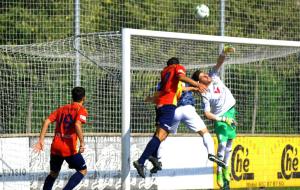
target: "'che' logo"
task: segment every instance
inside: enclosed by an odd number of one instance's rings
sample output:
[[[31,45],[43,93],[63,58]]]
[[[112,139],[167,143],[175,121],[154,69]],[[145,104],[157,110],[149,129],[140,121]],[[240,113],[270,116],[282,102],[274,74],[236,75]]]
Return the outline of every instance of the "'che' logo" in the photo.
[[[250,173],[249,170],[250,165],[250,161],[248,157],[249,156],[249,152],[248,148],[244,148],[242,145],[238,145],[234,148],[231,160],[231,171],[233,179],[237,181],[244,180],[254,180],[254,173]]]
[[[281,158],[281,172],[278,172],[278,179],[282,179],[283,178],[287,179],[294,178],[300,178],[300,172],[298,171],[299,163],[299,159],[297,158],[298,150],[291,145],[289,144],[287,144],[283,150]]]

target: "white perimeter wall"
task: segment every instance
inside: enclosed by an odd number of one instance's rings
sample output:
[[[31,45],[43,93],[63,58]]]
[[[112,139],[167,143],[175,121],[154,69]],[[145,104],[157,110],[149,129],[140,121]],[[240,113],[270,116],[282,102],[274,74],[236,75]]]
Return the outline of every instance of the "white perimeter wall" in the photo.
[[[169,137],[166,141],[161,144],[159,152],[163,166],[163,170],[154,175],[150,175],[151,164],[146,161],[146,179],[138,178],[135,170],[131,164],[131,189],[213,189],[213,163],[207,160],[207,152],[200,137]],[[39,154],[33,152],[31,147],[37,142],[37,138],[33,137],[27,137],[25,138],[0,138],[0,189],[5,190],[19,190],[26,189],[37,190],[41,189],[45,178],[48,174],[49,170],[50,146],[52,138],[46,138],[45,142],[46,146],[45,151]],[[121,189],[121,177],[120,173],[121,167],[121,139],[118,137],[85,137],[87,148],[83,155],[87,163],[88,173],[84,179],[76,188],[77,190],[82,189],[96,190],[107,189]],[[139,157],[150,139],[150,137],[132,137],[131,142],[131,163]],[[69,169],[65,162],[60,174],[54,185],[54,190],[62,189],[74,171]]]

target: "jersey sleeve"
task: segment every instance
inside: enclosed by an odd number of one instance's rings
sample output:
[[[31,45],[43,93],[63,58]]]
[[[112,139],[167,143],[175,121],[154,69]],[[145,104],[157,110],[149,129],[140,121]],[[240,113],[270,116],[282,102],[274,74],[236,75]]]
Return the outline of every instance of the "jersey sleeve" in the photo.
[[[179,65],[179,63],[176,68],[176,76],[181,76],[181,75],[185,76],[186,74],[186,70],[184,66],[183,65]]]
[[[58,114],[58,110],[53,111],[49,116],[48,119],[52,122],[54,122],[56,119]]]
[[[202,97],[201,108],[204,112],[210,112],[211,111],[210,104],[209,100],[207,96],[203,95]]]
[[[222,82],[220,78],[219,73],[216,69],[212,68],[209,72],[209,76],[215,81]]]
[[[219,73],[218,74],[218,70],[217,70],[213,67],[209,72],[209,76],[212,77],[218,77]]]
[[[79,110],[77,115],[76,120],[78,120],[82,123],[85,124],[87,119],[88,114],[86,109],[84,108],[83,108]]]

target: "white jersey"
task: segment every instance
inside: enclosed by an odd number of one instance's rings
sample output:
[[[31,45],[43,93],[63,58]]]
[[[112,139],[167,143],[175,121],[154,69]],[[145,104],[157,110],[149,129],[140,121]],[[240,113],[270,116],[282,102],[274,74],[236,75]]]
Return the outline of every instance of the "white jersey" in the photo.
[[[209,85],[206,93],[202,93],[202,107],[205,113],[206,112],[210,112],[218,116],[221,116],[226,112],[232,107],[235,105],[236,101],[229,89],[227,88],[218,75],[217,71],[213,69],[209,73],[209,75],[212,79],[212,81],[210,85]]]

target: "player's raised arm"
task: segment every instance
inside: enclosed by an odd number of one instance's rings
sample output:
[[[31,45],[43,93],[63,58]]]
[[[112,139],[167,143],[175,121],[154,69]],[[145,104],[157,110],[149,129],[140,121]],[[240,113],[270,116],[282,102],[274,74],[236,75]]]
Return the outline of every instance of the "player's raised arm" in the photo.
[[[221,53],[218,58],[217,63],[214,67],[215,70],[219,70],[222,65],[224,62],[226,57],[229,53],[233,53],[235,52],[235,48],[230,45],[225,45]]]

